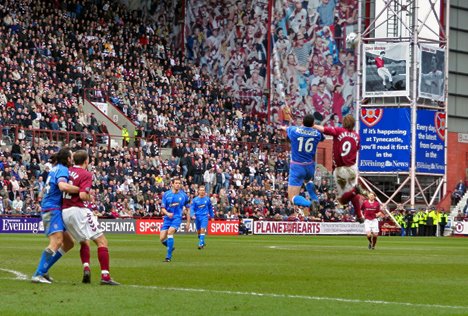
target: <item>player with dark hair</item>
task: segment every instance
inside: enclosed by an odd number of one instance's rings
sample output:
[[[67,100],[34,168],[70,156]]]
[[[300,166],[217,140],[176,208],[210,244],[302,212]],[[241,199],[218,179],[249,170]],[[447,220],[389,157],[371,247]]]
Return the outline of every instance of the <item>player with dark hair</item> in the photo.
[[[377,69],[378,76],[383,80],[383,85],[386,89],[386,78],[388,78],[388,79],[391,84],[393,81],[392,75],[389,70],[385,67],[385,63],[384,59],[385,55],[385,51],[381,51],[379,56],[374,59]]]
[[[442,96],[444,89],[444,73],[438,67],[437,57],[434,55],[431,59],[431,65],[428,72],[421,74],[421,92],[426,93],[432,94],[438,96]]]
[[[184,210],[189,202],[189,198],[185,192],[181,188],[181,181],[178,177],[174,177],[171,182],[172,188],[165,192],[162,199],[161,210],[162,214],[164,214],[163,223],[160,233],[160,241],[167,249],[167,254],[164,262],[171,262],[174,248],[174,240],[173,236],[177,231],[181,224]],[[190,224],[190,215],[187,213],[187,228]]]
[[[343,127],[337,127],[314,125],[314,128],[322,132],[326,135],[331,135],[333,138],[333,174],[336,184],[339,202],[343,205],[347,205],[351,201],[354,208],[357,219],[361,223],[363,220],[361,210],[361,197],[357,188],[357,174],[356,159],[357,153],[360,147],[360,136],[354,131],[355,125],[355,118],[351,115],[346,115],[343,119]]]
[[[213,207],[210,198],[206,196],[206,192],[205,188],[202,184],[198,189],[198,196],[193,199],[191,205],[190,211],[190,215],[195,221],[199,241],[198,245],[198,249],[203,249],[205,246],[205,236],[206,230],[208,223],[209,218],[213,219],[214,217]]]
[[[368,199],[363,202],[362,207],[363,214],[365,219],[364,223],[366,235],[369,242],[368,249],[374,250],[377,241],[377,237],[379,233],[379,227],[377,218],[383,215],[380,208],[380,204],[375,198],[375,194],[371,191],[368,195]]]
[[[97,246],[98,258],[101,268],[101,285],[119,285],[119,283],[113,280],[110,275],[109,268],[109,259],[108,242],[104,234],[99,228],[99,224],[96,217],[91,210],[85,207],[84,202],[93,200],[90,194],[93,174],[87,170],[89,162],[88,153],[84,150],[75,151],[73,158],[74,162],[74,166],[69,168],[70,182],[79,187],[79,193],[65,195],[63,201],[63,220],[68,230],[75,240],[80,242],[84,242],[91,239]]]
[[[293,204],[302,207],[310,207],[312,202],[299,194],[302,186],[304,183],[311,200],[318,201],[315,191],[315,186],[313,182],[315,173],[315,157],[318,143],[324,140],[323,134],[318,130],[313,128],[314,122],[314,116],[309,114],[303,118],[303,126],[288,126],[290,127],[281,126],[280,129],[285,130],[290,141],[291,145],[291,154],[288,187],[288,197]]]
[[[44,226],[45,235],[49,238],[49,244],[43,252],[37,268],[32,278],[32,283],[42,283],[51,284],[51,279],[48,275],[48,271],[60,258],[65,253],[72,248],[74,243],[71,237],[66,231],[62,216],[62,200],[63,192],[70,193],[78,193],[78,188],[68,183],[69,176],[68,171],[68,167],[71,162],[72,152],[67,148],[63,148],[49,158],[54,165],[48,175],[44,189],[44,197],[41,204],[41,215]]]

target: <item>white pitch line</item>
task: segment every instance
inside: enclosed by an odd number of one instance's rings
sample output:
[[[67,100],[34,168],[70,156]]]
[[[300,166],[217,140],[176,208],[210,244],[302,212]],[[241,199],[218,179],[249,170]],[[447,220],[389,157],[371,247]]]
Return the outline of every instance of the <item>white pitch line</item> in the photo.
[[[26,280],[28,279],[27,275],[24,274],[18,271],[7,269],[0,268],[0,271],[4,271],[12,274],[15,275],[15,279],[20,280]]]
[[[249,292],[234,291],[220,290],[213,290],[197,288],[187,288],[165,287],[156,286],[134,285],[122,285],[128,287],[159,290],[204,293],[247,296],[268,297],[277,298],[296,299],[320,301],[329,301],[351,303],[362,303],[386,305],[395,305],[413,307],[436,308],[443,308],[468,310],[468,306],[458,306],[434,304],[425,304],[402,302],[396,302],[376,300],[364,300],[340,298],[299,295],[282,294]],[[28,280],[28,276],[18,271],[0,268],[0,271],[4,271],[15,275],[15,279],[20,280]]]
[[[165,287],[155,286],[133,285],[124,285],[126,286],[136,288],[141,288],[159,290],[178,291],[187,292],[219,294],[234,295],[247,296],[270,297],[276,298],[297,299],[320,301],[329,301],[351,303],[361,303],[385,305],[395,305],[413,307],[436,308],[443,308],[468,310],[468,306],[457,306],[433,304],[425,304],[402,302],[396,302],[376,300],[364,300],[340,298],[297,295],[268,293],[247,292],[220,290],[214,290],[195,288],[185,288]]]

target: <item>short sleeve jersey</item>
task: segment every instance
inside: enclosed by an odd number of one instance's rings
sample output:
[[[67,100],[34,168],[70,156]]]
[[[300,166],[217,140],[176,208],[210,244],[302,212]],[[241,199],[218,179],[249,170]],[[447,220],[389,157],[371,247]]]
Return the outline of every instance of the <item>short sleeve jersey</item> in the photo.
[[[79,187],[79,192],[89,193],[91,189],[92,185],[92,176],[91,172],[79,167],[74,166],[69,169],[69,176],[71,184],[75,186]],[[63,208],[76,207],[85,207],[84,201],[80,198],[79,193],[75,194],[65,194],[63,201]]]
[[[376,218],[376,214],[380,212],[380,206],[379,202],[375,200],[372,202],[371,202],[368,200],[367,200],[363,202],[361,209],[364,215],[364,218],[368,220],[373,220]]]
[[[324,134],[333,136],[333,163],[335,168],[345,166],[352,166],[356,164],[356,160],[357,152],[360,147],[360,138],[358,134],[354,131],[350,131],[344,128],[340,127],[328,127],[330,126],[324,128]]]
[[[210,198],[206,196],[202,197],[197,196],[192,200],[191,209],[191,216],[202,217],[210,215],[211,218],[215,217],[214,216],[213,209]]]
[[[375,61],[376,66],[378,69],[384,67],[384,62],[383,58],[379,57],[377,57],[376,56]]]
[[[291,160],[298,163],[310,163],[315,161],[315,157],[318,143],[324,140],[323,134],[319,131],[313,128],[309,127],[303,127],[291,126],[287,128],[287,135],[290,140],[291,144]]]
[[[68,182],[69,176],[67,167],[60,164],[56,164],[51,170],[48,175],[44,189],[45,191],[44,197],[41,204],[42,211],[61,210],[62,208],[62,197],[63,193],[59,188],[58,183],[62,181],[64,182]]]
[[[179,190],[179,191],[175,193],[170,190],[169,190],[164,193],[162,201],[162,207],[164,207],[165,208],[167,212],[175,214],[173,218],[179,217],[183,217],[182,216],[183,207],[187,205],[189,201],[189,199],[185,192],[183,190]]]

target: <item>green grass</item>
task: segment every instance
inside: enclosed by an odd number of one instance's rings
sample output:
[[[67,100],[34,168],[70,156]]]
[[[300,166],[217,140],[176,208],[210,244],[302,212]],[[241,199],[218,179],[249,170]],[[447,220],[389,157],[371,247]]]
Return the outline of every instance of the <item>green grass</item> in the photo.
[[[128,235],[109,235],[112,277],[124,285],[117,287],[99,286],[99,267],[96,256],[96,247],[92,245],[92,285],[81,284],[81,266],[78,249],[73,249],[50,270],[56,281],[53,285],[32,284],[29,279],[47,242],[45,237],[38,235],[0,235],[0,315],[257,315],[468,315],[468,303],[465,298],[468,291],[468,240],[461,238],[418,238],[380,237],[375,251],[368,251],[365,236],[353,237],[256,236],[222,237],[208,236],[206,249],[199,251],[195,235],[175,235],[176,249],[172,263],[163,263],[165,249],[159,243],[157,236]],[[28,276],[28,280],[20,280],[4,269],[17,271]]]

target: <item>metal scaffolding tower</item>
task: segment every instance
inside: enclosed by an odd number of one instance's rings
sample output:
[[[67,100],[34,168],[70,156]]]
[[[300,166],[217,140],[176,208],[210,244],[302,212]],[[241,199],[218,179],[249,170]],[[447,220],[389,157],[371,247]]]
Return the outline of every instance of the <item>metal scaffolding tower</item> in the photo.
[[[417,146],[417,117],[421,110],[433,110],[437,112],[447,113],[448,78],[449,0],[359,0],[359,7],[358,42],[356,50],[358,60],[357,65],[358,86],[356,96],[356,117],[361,117],[362,109],[389,108],[406,109],[410,114],[411,135],[410,142],[410,165],[407,171],[393,172],[377,172],[359,171],[360,182],[368,189],[376,192],[384,206],[391,208],[395,206],[401,206],[412,209],[419,207],[428,207],[436,205],[446,193],[446,178],[447,136],[445,140],[443,152],[445,165],[443,173],[419,172],[416,164]],[[365,96],[363,88],[365,77],[365,56],[364,46],[371,44],[382,45],[382,47],[391,43],[407,43],[409,51],[409,70],[408,74],[409,92],[406,96]],[[445,52],[444,56],[445,68],[443,72],[444,86],[443,98],[433,99],[422,96],[419,89],[421,60],[421,45],[432,47],[436,50]],[[444,135],[446,131],[447,122],[445,120]],[[357,119],[358,124],[362,123]]]

